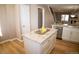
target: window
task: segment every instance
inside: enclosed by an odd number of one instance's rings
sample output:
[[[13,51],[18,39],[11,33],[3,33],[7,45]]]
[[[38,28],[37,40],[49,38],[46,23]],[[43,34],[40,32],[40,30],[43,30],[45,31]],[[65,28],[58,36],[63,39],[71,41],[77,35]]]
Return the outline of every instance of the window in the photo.
[[[69,19],[69,15],[61,15],[61,21],[68,21]]]
[[[73,18],[76,16],[74,15],[69,15]]]

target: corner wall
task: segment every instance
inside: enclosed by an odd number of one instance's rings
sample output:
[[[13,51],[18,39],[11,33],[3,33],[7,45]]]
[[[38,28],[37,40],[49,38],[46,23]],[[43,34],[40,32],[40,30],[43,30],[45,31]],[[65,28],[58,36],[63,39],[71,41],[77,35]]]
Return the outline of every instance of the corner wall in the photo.
[[[38,5],[38,7],[43,7],[45,10],[45,26],[49,28],[52,28],[52,24],[54,23],[54,19],[52,14],[47,6],[43,5]]]
[[[0,36],[0,41],[5,41],[3,40],[11,39],[17,37],[16,30],[16,26],[15,13],[15,5],[0,5],[0,20],[1,28],[3,36],[1,38]]]
[[[45,26],[49,28],[51,28],[53,23],[54,23],[54,19],[52,14],[47,6],[41,5],[31,5],[30,9],[31,13],[30,12],[31,16],[30,18],[31,20],[31,31],[38,28],[38,7],[41,7],[45,9]]]

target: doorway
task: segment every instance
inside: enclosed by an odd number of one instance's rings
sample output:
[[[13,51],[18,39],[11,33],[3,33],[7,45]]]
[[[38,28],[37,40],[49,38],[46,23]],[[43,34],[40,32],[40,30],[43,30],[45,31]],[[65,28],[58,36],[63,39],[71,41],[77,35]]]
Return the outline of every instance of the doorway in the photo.
[[[41,28],[42,27],[42,23],[43,17],[42,19],[43,15],[42,12],[42,8],[38,8],[38,28]]]

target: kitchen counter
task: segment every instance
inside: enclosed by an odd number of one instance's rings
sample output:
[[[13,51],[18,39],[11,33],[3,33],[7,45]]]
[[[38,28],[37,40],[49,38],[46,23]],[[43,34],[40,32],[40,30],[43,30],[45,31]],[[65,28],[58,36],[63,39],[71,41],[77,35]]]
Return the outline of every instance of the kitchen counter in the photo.
[[[70,27],[75,28],[79,28],[79,26],[75,25],[77,26],[72,25],[62,24],[54,24],[53,23],[52,28],[55,27],[53,28],[62,27]]]
[[[36,33],[36,31],[40,30],[38,29],[26,34],[23,34],[24,46],[27,53],[34,54],[43,54],[50,53],[55,46],[56,39],[57,31],[56,29],[51,29],[50,27],[49,31],[41,35],[41,34]]]
[[[49,31],[43,35],[41,35],[34,32],[38,30],[35,30],[29,33],[25,34],[23,34],[23,37],[25,37],[31,40],[35,41],[39,43],[41,43],[46,39],[56,32],[58,30],[54,29],[50,29],[50,31]]]

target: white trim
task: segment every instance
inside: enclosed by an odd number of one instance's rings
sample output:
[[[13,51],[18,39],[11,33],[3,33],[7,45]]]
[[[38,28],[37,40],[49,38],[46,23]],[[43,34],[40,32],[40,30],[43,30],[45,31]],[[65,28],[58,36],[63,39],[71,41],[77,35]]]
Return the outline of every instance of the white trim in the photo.
[[[23,40],[17,38],[18,41],[23,42]]]
[[[23,42],[23,40],[16,38],[11,38],[13,39],[8,39],[1,42],[0,43],[1,44],[5,43],[9,41],[17,40],[21,42]]]

